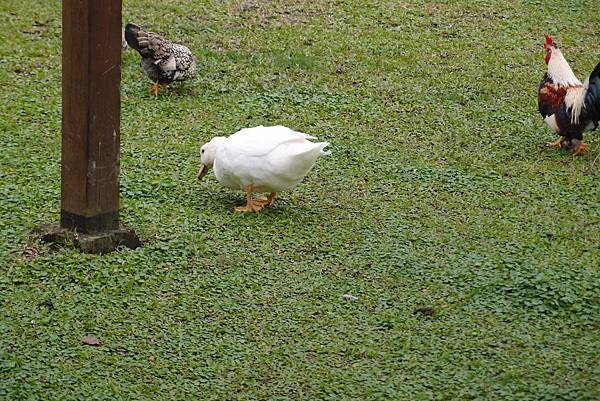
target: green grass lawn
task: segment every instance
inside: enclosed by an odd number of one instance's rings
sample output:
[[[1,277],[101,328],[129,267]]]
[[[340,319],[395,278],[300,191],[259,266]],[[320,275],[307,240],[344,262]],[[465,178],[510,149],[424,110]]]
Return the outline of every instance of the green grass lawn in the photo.
[[[194,82],[174,84],[169,93],[152,99],[135,51],[122,54],[121,215],[147,242],[143,248],[94,257],[66,249],[54,252],[35,242],[27,245],[34,226],[58,220],[60,188],[61,64],[61,5],[60,1],[4,0],[0,3],[0,320],[0,400],[42,399],[287,400],[600,400],[600,163],[591,163],[600,150],[600,135],[586,134],[592,152],[581,159],[556,149],[537,149],[540,143],[554,139],[537,112],[537,85],[545,71],[542,33],[552,33],[582,82],[600,59],[598,1],[304,1],[124,1],[124,18],[188,45],[196,54],[200,73]],[[282,124],[332,142],[333,155],[321,160],[297,189],[281,193],[273,206],[258,214],[233,214],[233,206],[244,203],[244,194],[224,188],[210,175],[199,183],[196,178],[201,143],[258,124]],[[85,335],[97,336],[103,344],[96,348],[80,343]]]

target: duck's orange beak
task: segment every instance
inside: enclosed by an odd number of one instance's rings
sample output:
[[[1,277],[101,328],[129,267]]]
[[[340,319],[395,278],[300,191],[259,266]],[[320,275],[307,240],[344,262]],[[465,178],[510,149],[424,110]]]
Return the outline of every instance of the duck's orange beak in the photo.
[[[206,165],[202,164],[201,165],[197,176],[198,180],[200,180],[206,175],[208,171],[208,167]]]

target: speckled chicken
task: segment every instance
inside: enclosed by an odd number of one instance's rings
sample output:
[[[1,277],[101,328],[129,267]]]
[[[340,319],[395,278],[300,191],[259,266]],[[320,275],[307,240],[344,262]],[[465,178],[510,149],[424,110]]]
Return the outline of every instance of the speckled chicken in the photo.
[[[180,44],[170,42],[155,33],[145,31],[135,24],[128,23],[125,28],[125,39],[129,46],[137,51],[142,56],[141,65],[142,69],[154,82],[151,88],[152,93],[156,96],[158,95],[158,85],[162,84],[166,85],[174,81],[180,81],[192,78],[196,72],[196,62],[189,48]]]

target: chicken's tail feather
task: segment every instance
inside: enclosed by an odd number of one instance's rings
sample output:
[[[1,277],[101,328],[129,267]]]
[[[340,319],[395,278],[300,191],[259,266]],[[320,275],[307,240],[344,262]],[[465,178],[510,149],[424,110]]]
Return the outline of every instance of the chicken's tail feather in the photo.
[[[128,45],[134,49],[139,52],[141,51],[140,45],[138,39],[140,32],[144,32],[140,27],[132,23],[128,23],[125,28],[125,39]]]
[[[588,79],[584,102],[585,111],[587,115],[586,117],[590,119],[594,124],[594,128],[596,128],[600,119],[600,63],[598,63]]]

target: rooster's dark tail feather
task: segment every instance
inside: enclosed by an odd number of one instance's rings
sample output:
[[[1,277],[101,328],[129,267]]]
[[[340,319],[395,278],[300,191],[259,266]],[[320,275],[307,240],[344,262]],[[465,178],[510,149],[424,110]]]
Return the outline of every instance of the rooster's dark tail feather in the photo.
[[[584,101],[586,117],[594,123],[594,127],[597,127],[600,119],[600,63],[598,63],[593,71],[590,75]]]

